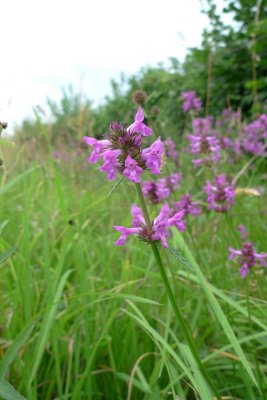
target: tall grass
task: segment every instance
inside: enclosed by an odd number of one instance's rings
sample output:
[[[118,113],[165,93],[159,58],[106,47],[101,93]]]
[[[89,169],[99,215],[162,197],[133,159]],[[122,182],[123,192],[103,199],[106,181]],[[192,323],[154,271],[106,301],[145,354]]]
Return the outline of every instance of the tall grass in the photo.
[[[39,399],[117,399],[208,399],[212,397],[178,324],[166,295],[153,257],[148,246],[133,239],[123,248],[113,247],[116,236],[112,225],[129,222],[129,210],[132,202],[137,199],[134,187],[123,181],[115,190],[94,170],[86,168],[85,159],[56,163],[53,157],[53,150],[47,137],[50,149],[48,158],[37,154],[33,161],[27,159],[27,152],[16,147],[5,149],[5,171],[2,170],[0,236],[1,272],[1,334],[0,397],[13,399],[20,393],[30,400]],[[177,303],[193,334],[195,346],[206,370],[223,398],[255,399],[267,397],[266,370],[267,331],[266,294],[266,276],[263,270],[243,281],[238,272],[238,267],[228,261],[227,246],[240,244],[235,227],[241,222],[247,226],[250,236],[259,249],[266,250],[266,226],[262,217],[266,204],[266,196],[250,196],[243,193],[238,196],[229,216],[204,214],[197,220],[190,220],[188,232],[174,237],[174,252],[161,252],[163,259],[170,267],[169,275]],[[259,175],[248,172],[241,176],[238,184],[242,187],[256,187],[259,183]],[[180,192],[200,187],[197,176],[187,174]],[[189,172],[189,162],[184,154],[184,163]],[[243,167],[234,165],[236,173]],[[150,212],[155,214],[154,208],[150,206]]]

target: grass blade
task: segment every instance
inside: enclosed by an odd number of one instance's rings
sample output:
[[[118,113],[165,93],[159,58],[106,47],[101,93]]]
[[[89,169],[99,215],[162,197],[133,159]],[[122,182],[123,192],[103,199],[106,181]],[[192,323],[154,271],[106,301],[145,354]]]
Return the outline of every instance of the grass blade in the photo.
[[[2,379],[0,379],[0,396],[5,400],[26,400],[26,398],[16,391],[15,388],[6,381]]]
[[[14,245],[12,248],[5,252],[1,254],[0,255],[0,264],[7,260],[11,255],[15,252],[16,248]]]
[[[177,230],[174,233],[174,239],[178,245],[193,268],[195,272],[199,279],[200,284],[203,290],[204,291],[212,309],[226,335],[231,343],[243,366],[251,380],[255,385],[259,389],[256,379],[250,366],[247,360],[236,336],[216,298],[210,289],[209,284],[195,259],[190,250],[186,244],[181,234]]]
[[[20,333],[6,352],[0,363],[0,379],[3,379],[8,371],[9,367],[14,360],[17,354],[20,349],[28,339],[30,336],[33,329],[33,325],[27,327]]]

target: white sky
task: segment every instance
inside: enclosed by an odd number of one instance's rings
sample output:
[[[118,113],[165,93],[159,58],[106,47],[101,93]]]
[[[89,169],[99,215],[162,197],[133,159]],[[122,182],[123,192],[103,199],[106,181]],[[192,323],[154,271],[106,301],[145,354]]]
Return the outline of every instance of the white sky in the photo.
[[[23,117],[33,116],[32,107],[38,104],[44,107],[47,97],[58,100],[61,96],[61,88],[66,87],[68,83],[72,83],[77,91],[81,90],[96,105],[110,92],[110,79],[119,77],[121,71],[128,75],[135,73],[143,66],[154,65],[171,57],[183,60],[187,48],[200,45],[202,31],[208,22],[206,16],[201,13],[200,0],[68,0],[4,0],[1,4],[1,18],[0,29],[1,47],[0,100],[0,120],[9,122],[10,127],[21,121]]]

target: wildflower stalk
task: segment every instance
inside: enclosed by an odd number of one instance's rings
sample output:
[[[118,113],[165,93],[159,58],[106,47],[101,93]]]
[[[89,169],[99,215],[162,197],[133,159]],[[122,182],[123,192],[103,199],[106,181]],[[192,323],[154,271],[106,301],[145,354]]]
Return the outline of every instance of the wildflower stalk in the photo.
[[[202,364],[195,347],[193,338],[189,329],[176,303],[175,296],[173,292],[163,265],[159,251],[156,243],[151,243],[151,245],[154,257],[160,272],[161,278],[175,314],[178,322],[182,330],[192,354],[197,364],[202,375],[218,400],[222,398],[221,397]],[[151,223],[145,200],[142,191],[140,183],[136,183],[136,188],[140,203],[141,207],[148,231],[151,231]]]

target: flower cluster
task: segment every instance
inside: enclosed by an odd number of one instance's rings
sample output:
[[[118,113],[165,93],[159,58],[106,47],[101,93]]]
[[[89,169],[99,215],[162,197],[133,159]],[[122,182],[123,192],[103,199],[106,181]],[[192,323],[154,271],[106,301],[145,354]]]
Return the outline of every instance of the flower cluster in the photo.
[[[152,130],[143,123],[144,119],[144,115],[141,107],[139,107],[134,122],[128,128],[116,122],[110,125],[110,131],[103,140],[98,140],[94,138],[85,136],[83,140],[89,147],[93,147],[93,151],[88,161],[91,164],[97,163],[102,158],[103,164],[99,169],[106,173],[109,180],[114,180],[120,172],[131,181],[137,183],[141,183],[141,175],[145,169],[150,169],[152,174],[156,175],[160,174],[160,168],[162,163],[162,159],[164,151],[164,147],[160,137],[148,148],[143,149],[142,145],[143,137],[152,135]]]
[[[172,159],[177,165],[178,159],[178,153],[175,147],[175,143],[173,141],[169,136],[164,142],[165,152],[166,157],[172,158]]]
[[[183,102],[183,108],[184,112],[188,112],[190,110],[194,110],[198,111],[201,109],[202,105],[201,99],[198,97],[196,95],[195,91],[188,91],[186,92],[182,92],[181,94],[181,98]]]
[[[184,194],[179,202],[175,202],[173,207],[176,212],[179,212],[183,210],[185,216],[189,214],[194,215],[192,216],[197,217],[200,215],[201,211],[201,206],[199,202],[193,202],[192,200],[192,196],[189,194]]]
[[[147,229],[146,223],[141,210],[137,205],[133,204],[131,209],[132,221],[132,226],[129,228],[122,226],[114,226],[114,229],[120,232],[121,234],[120,238],[114,244],[118,246],[124,245],[126,240],[128,236],[133,235],[138,236],[142,240],[149,243],[160,241],[163,247],[167,248],[167,238],[170,233],[170,227],[174,226],[181,231],[185,229],[185,222],[183,221],[184,211],[179,212],[173,214],[170,209],[168,204],[166,202],[161,210],[159,214],[151,223],[151,229]]]
[[[231,247],[227,247],[230,253],[229,258],[231,260],[238,256],[240,261],[241,266],[240,270],[239,270],[242,277],[243,278],[245,278],[248,273],[249,273],[250,269],[256,265],[259,260],[261,267],[266,267],[266,263],[265,258],[267,258],[267,253],[262,253],[260,254],[256,253],[256,250],[252,242],[248,242],[248,243],[243,244],[241,250],[236,250]]]
[[[174,173],[170,175],[160,179],[157,181],[146,181],[142,183],[142,190],[145,197],[147,197],[152,204],[156,204],[161,202],[162,200],[167,198],[175,191],[179,188],[179,183],[182,177],[181,173]]]
[[[204,187],[204,190],[207,195],[208,209],[223,213],[229,210],[231,206],[234,202],[235,190],[234,185],[228,180],[224,174],[214,177],[214,184],[208,181]]]
[[[259,156],[263,156],[265,152],[266,148],[265,141],[267,138],[267,115],[263,114],[249,124],[244,127],[244,133],[245,135],[242,142],[242,145],[245,151]]]
[[[239,224],[241,225],[238,225],[237,229],[239,230],[241,238],[241,241],[245,241],[247,237],[247,231],[244,225],[243,224]]]
[[[193,121],[193,134],[187,135],[190,142],[190,150],[193,155],[200,155],[198,158],[193,160],[193,165],[198,166],[202,164],[207,165],[218,162],[220,157],[220,148],[219,141],[215,134],[211,130],[211,124],[212,122],[210,118],[195,118]]]
[[[224,120],[224,122],[235,121],[239,119],[240,117],[240,112],[238,111],[233,111],[229,108],[222,110],[222,116]]]

